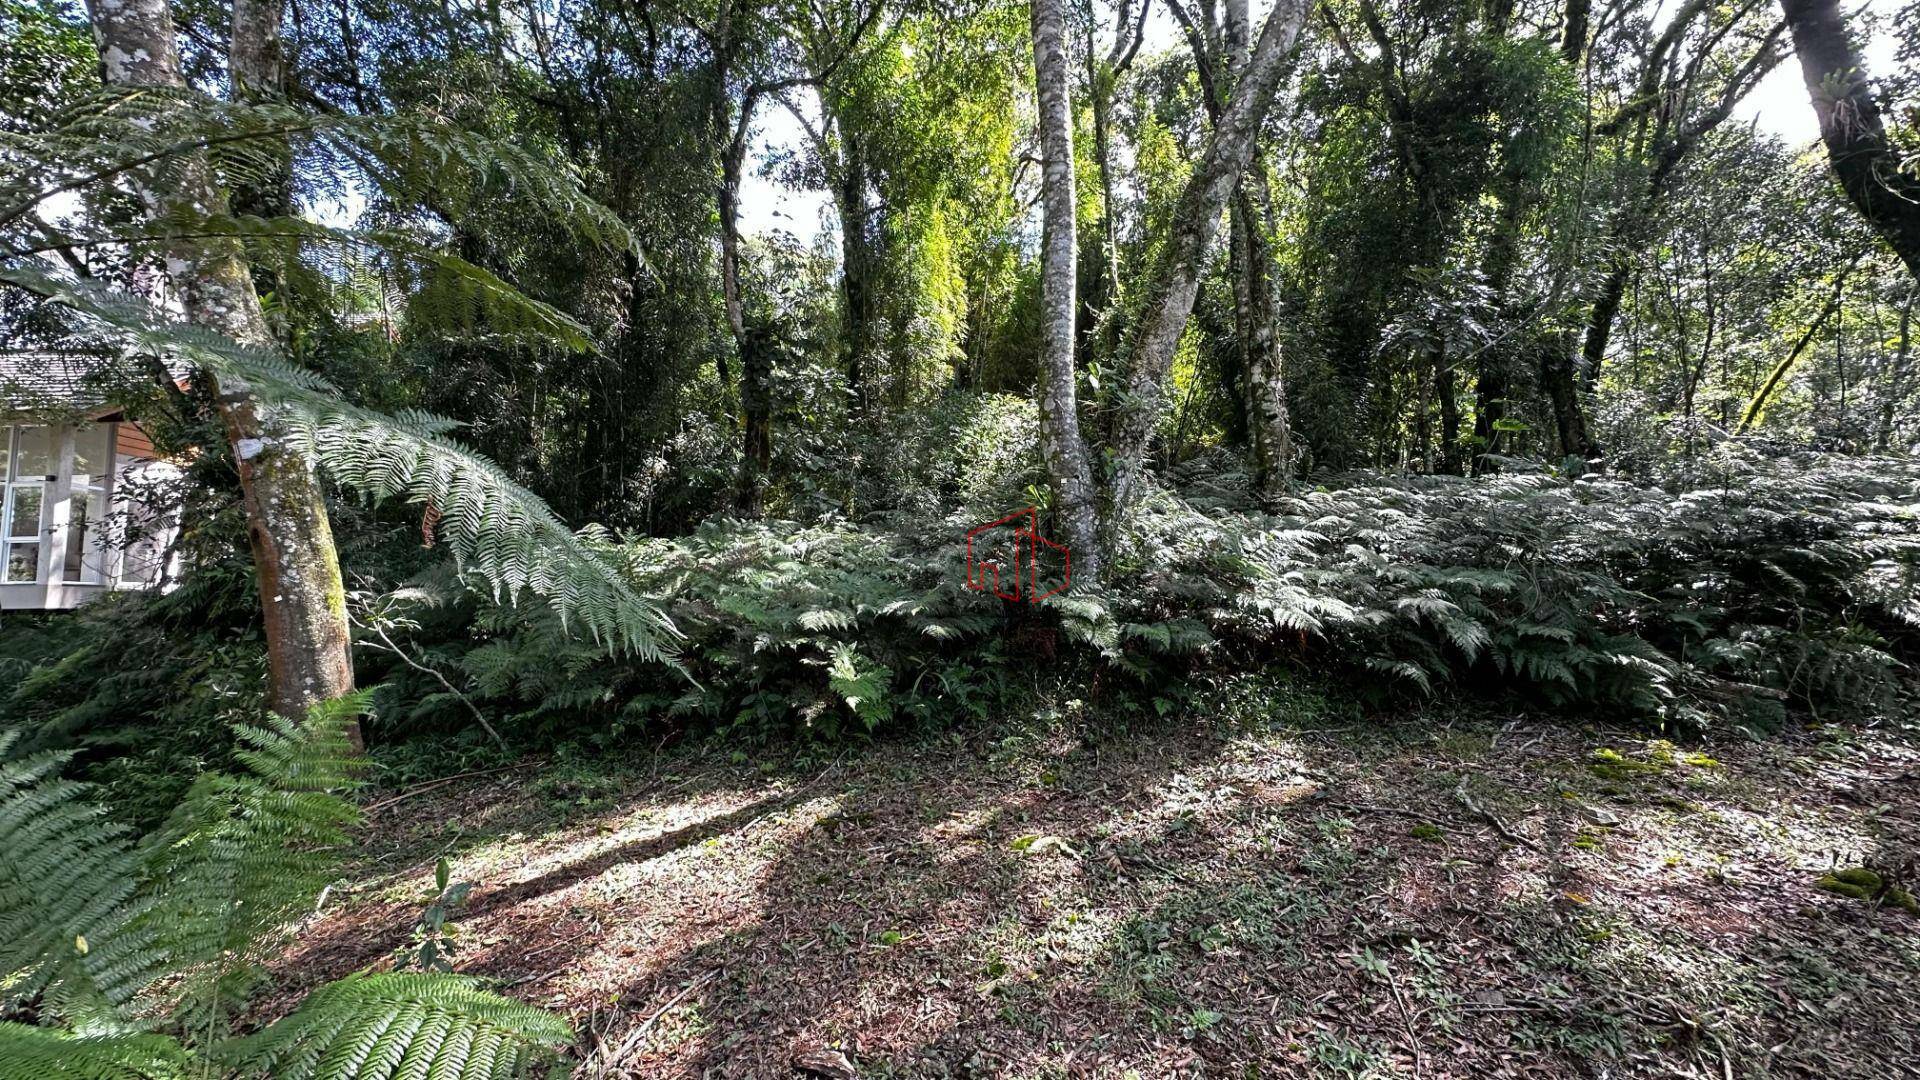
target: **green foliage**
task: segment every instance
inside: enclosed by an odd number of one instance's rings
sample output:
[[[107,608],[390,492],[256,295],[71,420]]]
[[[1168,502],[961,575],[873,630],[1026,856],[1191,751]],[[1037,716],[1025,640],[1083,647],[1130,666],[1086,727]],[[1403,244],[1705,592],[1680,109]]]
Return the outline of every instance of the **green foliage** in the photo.
[[[0,1022],[0,1080],[183,1080],[194,1075],[189,1058],[173,1040],[161,1036],[144,1034],[104,1034],[83,1036],[15,1023]]]
[[[86,786],[56,776],[68,754],[42,753],[0,762],[0,971],[7,1004],[39,1000],[50,1016],[87,1020],[127,1006],[164,970],[165,948],[138,925],[139,863],[127,827],[111,820],[103,808],[89,801]],[[13,732],[0,736],[0,756],[17,741]]]
[[[674,627],[630,588],[608,563],[609,536],[599,527],[569,531],[540,499],[491,462],[446,437],[449,422],[414,411],[389,416],[347,403],[328,383],[271,352],[244,346],[213,332],[168,321],[148,304],[78,281],[67,281],[21,265],[0,268],[0,279],[28,288],[128,335],[136,349],[188,361],[237,380],[282,411],[281,429],[341,482],[376,500],[395,496],[436,507],[439,533],[463,568],[470,569],[498,593],[516,596],[524,590],[547,597],[563,621],[576,621],[596,638],[654,661],[667,659],[662,640],[673,636]]]
[[[248,1075],[270,1076],[276,1080],[390,1080],[458,1080],[476,1076],[522,1078],[546,1071],[556,1051],[572,1041],[572,1032],[563,1020],[541,1010],[507,1000],[483,990],[475,980],[447,974],[389,973],[350,976],[314,991],[294,1013],[254,1035],[221,1047],[218,1056]]]
[[[412,946],[402,951],[397,958],[398,965],[403,967],[411,965],[422,971],[452,972],[452,956],[459,948],[456,926],[450,918],[466,901],[473,887],[472,882],[452,882],[450,863],[443,857],[436,862],[434,889],[412,933]]]
[[[1920,497],[1920,473],[1906,462],[1812,455],[1728,455],[1657,485],[1517,469],[1479,480],[1359,475],[1289,500],[1272,516],[1247,512],[1232,475],[1216,472],[1148,514],[1136,556],[1169,611],[1176,595],[1214,631],[1277,644],[1290,632],[1325,637],[1334,651],[1421,693],[1454,679],[1526,688],[1559,705],[1613,705],[1684,727],[1761,715],[1784,695],[1811,709],[1875,707],[1892,692],[1899,651],[1917,625],[1911,590],[1920,543],[1910,508]]]
[[[198,772],[227,765],[233,725],[259,722],[264,714],[264,649],[258,628],[253,575],[236,551],[231,557],[204,560],[179,588],[164,594],[130,592],[102,598],[74,612],[42,617],[8,615],[8,631],[0,637],[0,669],[13,678],[0,700],[0,726],[18,731],[17,754],[55,749],[73,752],[72,776],[101,785],[118,819],[144,829],[171,814]]]
[[[463,667],[475,701],[502,714],[509,734],[581,735],[608,747],[627,745],[635,728],[677,716],[756,736],[796,731],[817,740],[867,734],[884,725],[991,715],[1038,676],[1089,679],[1102,668],[1129,676],[1109,711],[1186,709],[1199,672],[1298,668],[1349,681],[1378,697],[1457,690],[1522,694],[1560,708],[1606,708],[1667,729],[1776,724],[1789,705],[1824,715],[1881,708],[1895,691],[1916,637],[1911,582],[1920,545],[1910,507],[1920,501],[1920,472],[1907,465],[1832,457],[1724,457],[1711,473],[1674,474],[1666,487],[1518,469],[1480,480],[1354,474],[1262,513],[1247,506],[1240,475],[1212,459],[1183,471],[1184,488],[1159,494],[1141,512],[1106,587],[1012,606],[965,588],[963,535],[972,518],[874,517],[862,525],[716,522],[683,539],[635,541],[621,551],[633,583],[687,635],[681,657],[692,686],[563,633],[554,618],[508,606],[479,613],[469,644],[419,643]]]
[[[203,774],[170,822],[139,846],[89,798],[86,786],[54,776],[65,755],[50,752],[0,762],[0,982],[12,1003],[37,1002],[43,1020],[74,1022],[74,1033],[0,1023],[0,1076],[167,1077],[205,1074],[194,1065],[193,1048],[246,1075],[354,1080],[392,1077],[529,1076],[572,1037],[564,1020],[484,991],[474,981],[444,974],[358,976],[320,988],[290,1016],[249,1037],[213,1043],[254,983],[255,968],[336,870],[336,859],[358,810],[339,793],[352,785],[357,764],[347,756],[346,727],[364,711],[362,694],[319,705],[299,724],[284,720],[240,731],[242,774]],[[163,1025],[183,1031],[196,1047],[138,1029]],[[16,741],[11,733],[0,739],[0,756]]]
[[[337,851],[348,841],[348,828],[359,821],[357,809],[340,796],[355,787],[363,762],[352,756],[346,730],[364,712],[364,693],[316,705],[302,724],[273,715],[261,726],[238,729],[241,748],[235,754],[245,773],[205,772],[197,779],[172,817],[143,843],[147,879],[153,883],[150,898],[135,923],[167,950],[170,967],[185,978],[174,990],[186,1026],[198,1029],[209,1021],[198,1013],[218,1014],[242,1004],[261,975],[260,967],[281,944],[281,934],[337,872]]]

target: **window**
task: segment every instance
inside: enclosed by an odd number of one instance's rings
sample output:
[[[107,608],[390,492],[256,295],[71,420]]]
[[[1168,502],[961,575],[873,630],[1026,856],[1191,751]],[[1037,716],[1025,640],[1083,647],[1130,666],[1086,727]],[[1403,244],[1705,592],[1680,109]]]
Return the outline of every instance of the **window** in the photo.
[[[83,424],[74,430],[74,451],[66,535],[66,549],[63,554],[62,581],[75,584],[99,584],[105,580],[108,469],[113,433],[112,424]]]
[[[47,488],[53,477],[57,447],[53,428],[42,426],[17,426],[7,429],[7,451],[0,470],[0,542],[4,547],[4,565],[0,565],[0,583],[16,584],[38,582],[42,564],[43,531],[47,522]]]

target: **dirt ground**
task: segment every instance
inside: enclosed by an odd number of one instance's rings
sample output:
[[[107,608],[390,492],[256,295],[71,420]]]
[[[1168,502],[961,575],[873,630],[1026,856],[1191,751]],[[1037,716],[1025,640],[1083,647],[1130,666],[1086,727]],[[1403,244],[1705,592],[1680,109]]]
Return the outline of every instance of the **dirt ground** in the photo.
[[[281,996],[364,966],[384,966],[409,939],[441,855],[474,891],[461,913],[455,966],[575,1019],[580,1077],[797,1077],[796,1059],[831,1077],[1347,1077],[1920,1076],[1920,916],[1819,889],[1823,872],[1869,864],[1907,882],[1920,840],[1920,730],[1823,728],[1758,743],[1741,737],[1675,749],[1634,734],[1482,712],[1307,731],[1285,722],[1098,731],[1066,719],[855,750],[825,765],[767,767],[716,751],[680,751],[624,770],[550,760],[406,794],[374,793],[368,834],[351,871],[277,975]]]

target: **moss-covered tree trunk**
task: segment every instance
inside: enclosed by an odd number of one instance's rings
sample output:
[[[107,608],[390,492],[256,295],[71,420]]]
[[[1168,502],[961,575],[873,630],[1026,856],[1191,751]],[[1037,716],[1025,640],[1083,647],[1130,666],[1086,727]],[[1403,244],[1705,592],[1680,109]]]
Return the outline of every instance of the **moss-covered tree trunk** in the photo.
[[[217,401],[240,477],[261,600],[269,659],[271,706],[281,714],[298,718],[313,704],[352,690],[349,636],[341,574],[323,496],[312,465],[246,383],[230,376],[218,380]],[[190,320],[254,348],[274,348],[243,249],[236,240],[216,239],[177,243],[169,252],[169,270]],[[105,81],[109,86],[186,89],[173,23],[166,0],[90,0],[88,7]],[[180,208],[203,214],[226,214],[229,204],[205,159],[191,158],[177,163],[164,186],[153,176],[143,195],[155,216]]]
[[[1854,207],[1920,281],[1920,181],[1905,166],[1901,153],[1886,135],[1881,109],[1862,58],[1848,36],[1838,0],[1783,0],[1782,7],[1802,69],[1804,80],[1834,172]]]

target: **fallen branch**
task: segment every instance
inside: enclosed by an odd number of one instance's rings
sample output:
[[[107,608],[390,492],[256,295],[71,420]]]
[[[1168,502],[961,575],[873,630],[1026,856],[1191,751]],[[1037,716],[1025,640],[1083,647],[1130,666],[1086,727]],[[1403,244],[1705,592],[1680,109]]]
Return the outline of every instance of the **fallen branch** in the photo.
[[[362,810],[363,816],[369,816],[388,806],[452,783],[459,780],[494,774],[511,770],[536,766],[544,759],[531,759],[500,766],[464,772],[426,782],[369,805]]]
[[[637,1046],[639,1042],[664,1015],[686,998],[709,982],[720,973],[719,969],[714,969],[693,980],[634,1028],[611,1054],[602,1054],[598,1062],[594,1064],[593,1076],[596,1080],[607,1075],[608,1071],[625,1059]]]
[[[1464,778],[1453,791],[1453,798],[1472,814],[1491,826],[1497,833],[1510,842],[1544,855],[1544,849],[1530,839],[1517,833],[1504,821],[1475,802],[1466,791]]]

